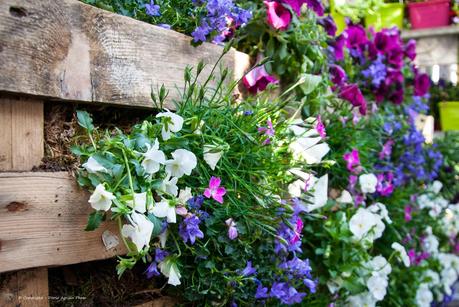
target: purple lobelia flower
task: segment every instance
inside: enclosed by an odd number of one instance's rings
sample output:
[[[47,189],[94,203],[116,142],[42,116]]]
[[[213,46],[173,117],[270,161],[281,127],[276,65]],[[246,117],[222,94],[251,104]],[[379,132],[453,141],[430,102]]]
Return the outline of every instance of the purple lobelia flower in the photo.
[[[414,92],[415,96],[422,96],[426,95],[429,91],[431,83],[430,80],[429,76],[426,74],[422,74],[416,73],[416,74],[414,82]]]
[[[212,30],[205,20],[203,21],[200,26],[197,27],[191,34],[193,38],[194,42],[204,42],[207,40],[207,36],[211,31]]]
[[[330,73],[331,80],[336,86],[340,86],[344,84],[346,80],[347,77],[345,72],[343,68],[338,65],[332,64],[331,64],[329,69]]]
[[[258,132],[263,134],[266,137],[262,144],[265,145],[270,144],[271,142],[271,136],[272,138],[275,134],[275,131],[272,124],[271,120],[267,120],[267,126],[265,127],[260,127],[258,128]]]
[[[201,207],[204,201],[204,197],[203,195],[200,195],[193,197],[187,201],[188,207],[193,210],[199,210]]]
[[[404,55],[412,61],[416,58],[416,42],[414,39],[410,39],[406,44],[404,50]]]
[[[197,216],[193,215],[191,215],[183,220],[179,228],[179,234],[185,243],[190,242],[190,244],[194,244],[197,237],[201,239],[205,237],[203,233],[199,228],[200,220]]]
[[[379,87],[381,83],[385,81],[387,73],[387,69],[385,64],[383,63],[384,57],[385,56],[379,55],[378,55],[377,59],[371,63],[369,67],[366,69],[362,71],[362,75],[366,78],[371,80],[371,84],[375,87]]]
[[[257,271],[252,265],[252,263],[251,261],[247,261],[246,267],[242,270],[241,275],[245,276],[246,277],[253,275],[254,275],[258,272]]]
[[[157,267],[157,262],[153,261],[148,267],[146,271],[145,272],[147,276],[147,279],[150,279],[155,276],[159,276],[160,274]]]
[[[151,0],[150,3],[145,5],[146,10],[146,14],[150,16],[160,16],[160,6],[155,4],[154,1],[155,0]]]
[[[270,296],[279,299],[283,304],[290,305],[298,303],[301,303],[303,299],[306,295],[306,293],[302,293],[297,291],[296,289],[285,282],[276,282],[272,284]]]
[[[155,262],[159,263],[160,262],[164,260],[169,254],[168,252],[163,250],[159,248],[156,248],[155,251]]]
[[[359,107],[360,114],[365,115],[367,111],[367,103],[357,84],[349,84],[342,86],[340,89],[339,97],[342,99],[349,101],[353,106],[358,107]]]
[[[337,27],[335,22],[331,16],[329,15],[325,17],[320,19],[317,21],[319,25],[321,25],[325,30],[327,34],[333,37],[336,35]]]

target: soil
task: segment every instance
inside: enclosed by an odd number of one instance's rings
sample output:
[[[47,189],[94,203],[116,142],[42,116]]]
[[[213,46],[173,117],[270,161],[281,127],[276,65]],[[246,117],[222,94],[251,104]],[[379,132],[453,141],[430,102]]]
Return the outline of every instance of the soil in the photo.
[[[114,130],[115,126],[128,133],[131,126],[146,118],[154,113],[150,110],[135,109],[137,110],[116,107],[77,105],[69,103],[45,103],[45,114],[44,135],[45,141],[45,155],[40,166],[35,168],[34,171],[68,171],[73,172],[78,168],[79,164],[78,158],[71,154],[70,147],[76,143],[77,138],[85,137],[85,133],[82,128],[78,125],[76,117],[76,110],[87,110],[93,117],[94,125],[102,129]]]
[[[155,301],[155,306],[173,306],[176,301],[170,297],[164,296],[161,290],[165,283],[165,279],[147,279],[144,273],[145,268],[140,265],[135,266],[132,270],[127,270],[119,280],[115,271],[116,263],[116,259],[97,261],[48,269],[49,279],[49,285],[50,307],[57,307],[66,306],[83,307],[96,306],[100,307],[111,306],[135,306],[147,302]]]

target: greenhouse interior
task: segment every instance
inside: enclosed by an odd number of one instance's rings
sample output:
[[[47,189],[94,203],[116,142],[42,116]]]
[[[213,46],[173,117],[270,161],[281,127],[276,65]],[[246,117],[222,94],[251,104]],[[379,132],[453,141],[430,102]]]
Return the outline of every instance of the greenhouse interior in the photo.
[[[441,0],[72,0],[0,0],[0,307],[91,306],[171,307],[176,306],[276,306],[359,307],[384,306],[459,307],[459,1]]]

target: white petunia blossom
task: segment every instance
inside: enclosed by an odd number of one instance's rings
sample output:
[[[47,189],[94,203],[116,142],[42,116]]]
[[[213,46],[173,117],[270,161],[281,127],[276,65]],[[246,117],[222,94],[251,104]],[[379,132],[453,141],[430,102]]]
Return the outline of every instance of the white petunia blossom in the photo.
[[[403,263],[406,267],[409,267],[410,265],[410,260],[405,249],[402,245],[397,242],[393,242],[391,246],[394,250],[398,252],[398,257]]]
[[[159,144],[157,139],[156,138],[153,144],[154,145],[147,144],[147,151],[143,154],[144,158],[141,164],[142,166],[145,170],[145,172],[151,175],[154,174],[159,171],[160,167],[161,164],[165,164],[166,158],[165,159],[165,154],[160,150],[159,149]]]
[[[429,190],[435,194],[438,194],[442,188],[443,186],[443,184],[439,181],[437,180],[432,183],[432,184],[429,188]]]
[[[203,154],[204,160],[209,166],[214,171],[217,164],[220,160],[223,155],[223,151],[216,151],[216,146],[210,145],[204,145]]]
[[[165,171],[173,177],[181,178],[184,175],[190,175],[192,171],[197,165],[197,159],[195,155],[190,151],[183,149],[178,149],[171,153],[173,158],[165,162],[166,166]]]
[[[374,193],[376,190],[377,181],[377,177],[373,174],[364,174],[359,176],[359,182],[361,189],[362,192],[365,193]]]
[[[379,275],[373,275],[368,279],[367,283],[367,287],[369,291],[377,301],[383,300],[387,292],[387,288],[388,284],[387,278],[383,277]]]
[[[379,238],[383,231],[385,226],[382,222],[380,217],[377,215],[364,208],[359,208],[355,214],[352,217],[349,222],[350,230],[356,239],[360,240],[366,237],[373,229],[373,236],[369,239],[375,239]]]
[[[423,241],[423,246],[427,252],[431,254],[431,255],[435,255],[438,254],[439,242],[436,236],[431,233],[429,233],[425,238]]]
[[[347,190],[343,190],[339,198],[338,198],[335,200],[339,203],[347,204],[348,203],[353,203],[353,200],[351,195]]]
[[[150,211],[157,217],[162,218],[167,217],[167,222],[170,223],[176,223],[176,211],[174,206],[170,206],[168,200],[163,199],[158,203],[156,203],[154,207]]]
[[[416,302],[418,307],[430,307],[433,300],[433,295],[429,288],[427,284],[423,283],[424,284],[421,284],[416,293]]]
[[[158,264],[158,268],[160,269],[161,273],[167,277],[168,277],[168,284],[170,284],[176,286],[181,284],[180,280],[181,276],[181,275],[175,262],[171,261],[170,259],[166,259]]]
[[[169,111],[166,112],[158,113],[155,118],[163,118],[163,124],[161,133],[162,135],[163,140],[169,140],[173,131],[175,133],[178,132],[182,129],[183,123],[184,121],[182,117],[176,114]]]
[[[88,172],[88,173],[107,172],[108,172],[108,170],[98,162],[95,158],[91,157],[90,156],[86,163],[82,164],[82,165]]]
[[[297,180],[292,183],[288,185],[288,191],[291,197],[295,198],[299,198],[305,190],[306,185],[304,181],[302,180]]]
[[[378,275],[382,277],[387,277],[392,271],[392,267],[384,257],[380,255],[378,255],[371,260],[367,263],[367,267],[372,271],[372,275]]]
[[[113,200],[117,198],[111,193],[112,192],[106,191],[104,184],[99,184],[96,188],[92,194],[89,199],[89,202],[92,208],[96,210],[108,211],[110,208]]]
[[[141,213],[145,213],[146,211],[146,209],[147,193],[145,192],[141,193],[134,193],[134,201],[130,200],[125,202],[128,204],[128,205],[136,211]]]
[[[392,224],[392,221],[389,216],[388,211],[385,205],[379,202],[372,205],[367,208],[369,210],[373,213],[377,214],[389,224]]]
[[[143,246],[148,246],[150,241],[154,226],[154,224],[143,214],[138,213],[134,212],[127,218],[130,220],[130,224],[123,225],[121,233],[124,237],[130,238],[137,248],[138,251],[140,251],[145,247]]]
[[[169,174],[167,176],[162,182],[159,189],[161,191],[169,194],[175,197],[176,195],[177,197],[178,190],[177,183],[178,179],[177,177],[173,177],[171,178]]]
[[[347,301],[347,302],[346,306],[351,307],[375,307],[377,302],[374,297],[373,295],[368,292],[364,292],[357,295],[350,296]]]

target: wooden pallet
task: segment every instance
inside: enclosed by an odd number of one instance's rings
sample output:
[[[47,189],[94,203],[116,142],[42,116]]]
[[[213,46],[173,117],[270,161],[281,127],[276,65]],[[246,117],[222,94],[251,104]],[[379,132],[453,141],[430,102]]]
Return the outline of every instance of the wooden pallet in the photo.
[[[189,65],[194,66],[202,59],[208,64],[214,64],[221,55],[222,47],[211,44],[204,44],[197,48],[190,46],[190,37],[89,6],[75,0],[42,0],[38,1],[2,0],[0,7],[0,115],[0,273],[15,271],[9,275],[0,292],[0,306],[48,306],[48,283],[46,267],[84,262],[108,258],[126,252],[122,245],[107,251],[100,236],[105,229],[119,235],[116,225],[108,221],[96,232],[84,232],[84,228],[90,208],[88,204],[88,193],[79,188],[70,174],[59,172],[55,173],[31,172],[32,168],[39,165],[44,153],[44,127],[43,104],[55,101],[116,105],[134,108],[153,108],[150,97],[151,89],[164,85],[170,90],[169,107],[173,107],[172,100],[177,97],[176,87],[182,88],[184,68]],[[249,56],[231,49],[222,61],[223,65],[233,70],[233,78],[240,78],[249,65]],[[202,76],[211,72],[208,66]]]

